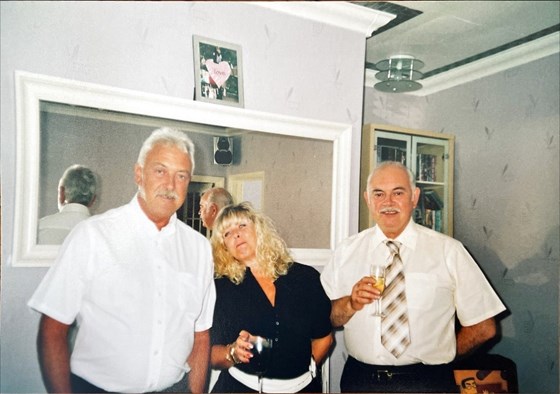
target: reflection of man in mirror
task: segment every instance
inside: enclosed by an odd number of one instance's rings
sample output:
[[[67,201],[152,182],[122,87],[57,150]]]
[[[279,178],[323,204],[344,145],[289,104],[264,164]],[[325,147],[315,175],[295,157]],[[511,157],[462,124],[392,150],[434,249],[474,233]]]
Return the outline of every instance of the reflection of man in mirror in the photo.
[[[38,224],[38,244],[62,244],[66,236],[75,225],[90,216],[90,207],[95,203],[97,182],[94,172],[85,166],[76,164],[66,169],[59,182],[58,187],[58,213],[41,218]]]
[[[203,393],[205,388],[210,352],[210,328],[212,324],[215,295],[211,247],[207,239],[177,218],[176,212],[184,203],[194,167],[194,145],[187,135],[175,129],[163,128],[154,131],[142,145],[134,169],[134,180],[139,189],[129,203],[92,217],[78,224],[67,237],[54,263],[27,304],[41,314],[37,344],[42,376],[48,392],[81,393],[107,392],[136,393],[165,391]],[[70,325],[75,321],[79,324],[72,353],[67,346]]]
[[[220,187],[217,187],[206,190],[202,195],[200,202],[199,214],[202,221],[203,226],[210,230],[212,230],[214,222],[218,214],[223,207],[233,204],[233,199],[230,193],[225,189]]]

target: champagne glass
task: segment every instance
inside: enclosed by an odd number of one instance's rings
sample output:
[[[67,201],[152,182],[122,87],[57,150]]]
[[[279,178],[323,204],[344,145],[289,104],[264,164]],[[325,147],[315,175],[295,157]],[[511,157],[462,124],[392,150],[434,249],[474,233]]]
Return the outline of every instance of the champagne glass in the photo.
[[[375,280],[375,284],[373,286],[379,290],[382,294],[385,288],[385,267],[381,265],[377,265],[373,264],[370,268],[370,273],[371,277]],[[375,300],[375,312],[371,315],[374,316],[383,317],[384,315],[380,309],[380,304],[381,298]]]
[[[268,368],[270,361],[272,350],[273,340],[259,336],[251,337],[250,342],[253,347],[251,351],[253,355],[251,362],[258,377],[259,393],[262,393],[263,375]]]

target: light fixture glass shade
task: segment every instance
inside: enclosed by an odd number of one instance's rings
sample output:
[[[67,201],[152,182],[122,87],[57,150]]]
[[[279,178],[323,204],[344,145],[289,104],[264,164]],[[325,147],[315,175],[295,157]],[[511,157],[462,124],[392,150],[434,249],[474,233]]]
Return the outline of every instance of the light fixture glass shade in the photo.
[[[380,82],[374,85],[377,90],[385,92],[390,92],[394,93],[415,91],[423,86],[415,80],[423,78],[423,74],[417,70],[424,66],[423,62],[411,56],[405,55],[396,55],[377,63],[376,67],[379,71],[375,76]]]
[[[383,92],[396,93],[409,92],[418,90],[422,88],[421,84],[415,81],[403,80],[399,81],[385,81],[379,82],[373,86],[378,90]]]

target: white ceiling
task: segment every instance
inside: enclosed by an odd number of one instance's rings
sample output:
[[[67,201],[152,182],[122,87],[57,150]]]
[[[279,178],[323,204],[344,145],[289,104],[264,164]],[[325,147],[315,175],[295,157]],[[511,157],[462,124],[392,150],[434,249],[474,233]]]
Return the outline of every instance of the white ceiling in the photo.
[[[373,64],[396,54],[411,55],[423,61],[425,65],[420,71],[427,75],[420,82],[426,87],[411,94],[426,95],[471,80],[513,67],[559,51],[560,1],[394,1],[390,2],[357,2],[353,3],[391,13],[392,4],[423,12],[393,27],[378,33],[367,39],[366,64],[371,69],[366,70],[366,85],[371,86],[376,82],[374,78],[375,71]],[[550,29],[536,38],[530,35]]]

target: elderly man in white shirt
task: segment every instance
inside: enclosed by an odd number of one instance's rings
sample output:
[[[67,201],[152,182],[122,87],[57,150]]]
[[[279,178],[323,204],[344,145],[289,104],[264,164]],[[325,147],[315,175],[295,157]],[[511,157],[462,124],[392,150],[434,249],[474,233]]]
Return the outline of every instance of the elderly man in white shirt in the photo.
[[[185,133],[165,128],[154,131],[142,147],[135,169],[135,180],[140,190],[130,203],[80,223],[62,245],[58,258],[29,302],[30,307],[42,313],[38,339],[39,359],[46,387],[49,392],[150,392],[167,390],[199,393],[204,391],[209,359],[209,332],[212,322],[215,293],[210,243],[201,235],[177,219],[175,212],[184,202],[194,166],[194,146]],[[79,328],[71,357],[67,343],[68,329],[76,319]]]
[[[495,293],[478,266],[459,241],[417,224],[411,218],[421,191],[415,187],[413,174],[399,162],[383,162],[369,176],[364,197],[376,225],[344,240],[337,248],[332,259],[323,270],[321,280],[327,294],[332,301],[331,321],[335,327],[344,326],[344,339],[349,356],[341,380],[341,392],[452,392],[456,389],[451,364],[456,356],[468,353],[497,334],[494,317],[506,308]],[[401,299],[405,302],[397,307],[386,305],[394,302],[382,299],[384,317],[373,316],[373,301],[381,298],[381,291],[375,288],[375,280],[370,274],[370,267],[373,263],[390,265],[397,254],[402,264],[404,281]],[[383,336],[402,331],[404,326],[404,333],[397,343]],[[398,309],[403,313],[391,321],[391,313]],[[455,335],[455,317],[462,325]],[[398,249],[388,248],[387,241],[392,241]],[[384,296],[390,291],[387,286]],[[393,326],[384,329],[384,324]]]

